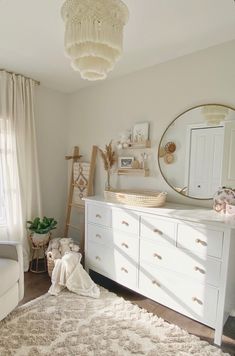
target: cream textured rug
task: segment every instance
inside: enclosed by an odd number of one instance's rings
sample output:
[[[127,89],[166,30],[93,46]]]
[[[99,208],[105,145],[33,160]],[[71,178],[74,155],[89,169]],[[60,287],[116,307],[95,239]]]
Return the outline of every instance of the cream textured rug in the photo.
[[[91,356],[112,356],[139,355],[156,356],[160,355],[169,356],[184,356],[188,355],[207,356],[225,355],[218,349],[214,347],[174,325],[169,324],[157,317],[113,294],[101,288],[101,299],[94,299],[83,297],[64,291],[57,297],[51,296],[47,294],[26,304],[15,311],[6,319],[0,323],[0,356],[7,356]]]

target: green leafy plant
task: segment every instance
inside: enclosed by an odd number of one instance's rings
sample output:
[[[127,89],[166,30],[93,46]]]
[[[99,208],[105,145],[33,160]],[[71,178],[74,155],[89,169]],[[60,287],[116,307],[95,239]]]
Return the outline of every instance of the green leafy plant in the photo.
[[[38,217],[37,217],[31,221],[27,221],[28,229],[33,232],[40,234],[45,234],[52,230],[56,228],[57,222],[54,218],[51,218],[43,217],[43,219],[41,219]]]

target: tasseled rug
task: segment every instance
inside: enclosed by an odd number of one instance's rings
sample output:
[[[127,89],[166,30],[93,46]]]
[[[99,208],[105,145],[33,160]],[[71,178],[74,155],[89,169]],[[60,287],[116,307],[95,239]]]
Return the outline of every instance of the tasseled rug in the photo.
[[[100,299],[95,299],[79,296],[65,290],[56,297],[46,294],[20,307],[13,312],[4,320],[0,322],[0,356],[6,356],[114,356],[138,355],[155,356],[184,356],[188,355],[209,356],[226,355],[219,349],[177,327],[125,300],[102,288]]]

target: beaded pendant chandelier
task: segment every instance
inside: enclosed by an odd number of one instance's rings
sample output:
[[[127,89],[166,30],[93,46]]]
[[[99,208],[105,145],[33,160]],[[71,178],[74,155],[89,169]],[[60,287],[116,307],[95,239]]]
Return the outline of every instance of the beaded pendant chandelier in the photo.
[[[108,73],[113,69],[116,62],[121,56],[123,48],[123,29],[128,20],[129,14],[127,6],[120,0],[66,0],[61,9],[61,15],[65,25],[65,49],[66,55],[71,59],[71,65],[73,69],[80,72],[82,78],[93,81],[105,79]]]

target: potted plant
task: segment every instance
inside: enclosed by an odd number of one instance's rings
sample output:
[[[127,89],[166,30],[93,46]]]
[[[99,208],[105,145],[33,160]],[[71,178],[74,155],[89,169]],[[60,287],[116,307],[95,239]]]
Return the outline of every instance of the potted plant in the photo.
[[[27,221],[28,229],[31,233],[30,234],[32,241],[35,245],[44,244],[46,244],[49,240],[51,235],[50,231],[56,228],[57,222],[54,218],[49,218],[45,217],[41,218],[37,217],[31,221]]]

